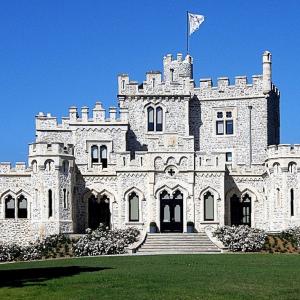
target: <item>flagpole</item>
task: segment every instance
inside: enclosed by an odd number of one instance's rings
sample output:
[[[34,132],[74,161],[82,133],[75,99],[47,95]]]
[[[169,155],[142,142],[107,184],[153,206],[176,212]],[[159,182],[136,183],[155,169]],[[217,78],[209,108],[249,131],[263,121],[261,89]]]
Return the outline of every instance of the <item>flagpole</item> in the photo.
[[[187,48],[187,54],[189,54],[189,19],[188,10],[187,12],[187,35],[186,40],[187,46],[186,44]]]

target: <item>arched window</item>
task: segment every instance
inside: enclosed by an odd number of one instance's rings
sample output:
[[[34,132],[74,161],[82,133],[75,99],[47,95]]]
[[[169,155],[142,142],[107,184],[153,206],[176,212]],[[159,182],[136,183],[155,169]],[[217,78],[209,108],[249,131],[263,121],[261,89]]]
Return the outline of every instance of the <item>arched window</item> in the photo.
[[[63,173],[67,173],[69,169],[69,164],[67,160],[64,160],[62,164],[62,169]]]
[[[206,192],[204,196],[204,220],[207,221],[213,221],[214,219],[214,197],[210,192]]]
[[[152,107],[148,107],[147,111],[148,123],[148,131],[154,131],[154,109]]]
[[[18,218],[27,218],[27,200],[22,194],[19,198],[18,196]]]
[[[163,127],[163,112],[161,107],[157,107],[156,110],[156,131],[162,131]]]
[[[291,216],[294,216],[294,191],[292,188],[290,191],[290,208]]]
[[[15,218],[15,199],[10,195],[8,195],[5,199],[5,218]]]
[[[275,163],[273,164],[274,174],[279,174],[281,169],[280,168],[280,164],[279,163]]]
[[[249,195],[248,194],[244,194],[246,195],[242,198],[242,224],[246,225],[251,226],[251,199]]]
[[[53,160],[46,160],[44,165],[45,169],[47,172],[51,172],[53,170],[53,166],[54,162]]]
[[[135,221],[135,222],[139,221],[139,199],[138,195],[134,192],[129,195],[129,221]]]
[[[49,218],[53,216],[53,200],[52,191],[50,188],[48,191],[48,216]]]
[[[91,158],[92,164],[95,163],[99,163],[99,159],[98,146],[94,145],[91,148]]]
[[[290,162],[288,165],[288,169],[289,173],[295,174],[297,171],[297,166],[295,162]]]
[[[37,161],[35,160],[33,160],[31,164],[32,169],[33,173],[37,173]]]
[[[107,168],[107,146],[103,145],[100,148],[100,155],[102,166],[102,168]]]

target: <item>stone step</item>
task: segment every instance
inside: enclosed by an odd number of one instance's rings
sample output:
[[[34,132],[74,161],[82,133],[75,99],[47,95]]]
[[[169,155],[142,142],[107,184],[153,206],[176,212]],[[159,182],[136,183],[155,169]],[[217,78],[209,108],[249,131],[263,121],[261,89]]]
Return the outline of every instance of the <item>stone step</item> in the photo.
[[[136,253],[145,254],[147,253],[152,254],[163,254],[182,253],[220,253],[222,252],[218,249],[206,248],[202,248],[204,249],[189,249],[191,250],[186,249],[182,250],[183,249],[162,249],[158,251],[157,249],[149,250],[141,250]]]
[[[188,248],[193,247],[212,246],[212,244],[211,243],[195,244],[170,244],[166,243],[148,244],[148,243],[141,246],[144,248],[152,248],[167,247],[171,248],[178,247],[184,248],[184,247]]]

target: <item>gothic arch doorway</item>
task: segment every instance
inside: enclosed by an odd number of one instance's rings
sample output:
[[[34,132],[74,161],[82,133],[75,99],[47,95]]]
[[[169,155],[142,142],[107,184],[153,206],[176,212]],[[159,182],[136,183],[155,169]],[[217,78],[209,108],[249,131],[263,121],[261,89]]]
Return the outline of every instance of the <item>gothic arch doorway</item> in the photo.
[[[241,199],[235,194],[230,198],[231,216],[231,225],[246,225],[251,226],[251,197],[247,194],[243,195]]]
[[[94,229],[98,228],[100,224],[102,224],[106,227],[110,227],[111,212],[110,211],[110,199],[105,195],[98,197],[94,196],[96,195],[91,195],[88,200],[88,224],[89,228]]]
[[[178,189],[174,193],[170,195],[165,189],[160,195],[160,225],[161,232],[183,232],[183,195]]]

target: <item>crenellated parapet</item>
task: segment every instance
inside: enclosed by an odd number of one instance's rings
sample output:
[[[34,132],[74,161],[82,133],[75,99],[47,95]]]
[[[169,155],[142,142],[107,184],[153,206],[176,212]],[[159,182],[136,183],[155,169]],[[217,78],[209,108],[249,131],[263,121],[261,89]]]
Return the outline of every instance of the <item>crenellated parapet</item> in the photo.
[[[188,55],[183,59],[182,54],[178,53],[175,60],[171,54],[166,55],[163,59],[163,65],[164,69],[163,74],[159,71],[151,71],[146,73],[146,80],[141,83],[130,80],[128,74],[120,74],[118,77],[118,95],[166,95],[189,94],[194,87],[193,72],[193,62],[192,57]]]
[[[267,151],[266,168],[270,169],[270,173],[275,173],[286,172],[295,173],[300,172],[300,144],[290,145],[292,144],[282,144],[278,145],[273,145],[268,147]]]
[[[0,177],[2,174],[9,175],[25,175],[30,173],[30,168],[28,168],[25,162],[16,162],[14,166],[10,163],[12,162],[0,162]]]
[[[271,52],[265,51],[262,57],[263,70],[262,75],[252,75],[252,82],[248,81],[247,76],[236,76],[234,84],[231,85],[228,77],[219,77],[215,86],[211,78],[206,78],[200,79],[200,83],[197,88],[193,79],[193,61],[192,57],[188,55],[183,59],[182,54],[178,54],[175,60],[170,53],[162,59],[164,68],[163,74],[159,71],[151,71],[146,73],[146,80],[141,83],[130,80],[128,73],[118,75],[118,93],[120,96],[125,95],[135,96],[150,95],[170,95],[185,94],[183,95],[195,94],[200,99],[206,100],[219,99],[228,99],[256,97],[261,97],[272,92],[280,97],[280,91],[272,84],[271,57]]]
[[[110,107],[107,115],[106,109],[102,106],[101,102],[96,102],[95,106],[92,110],[92,114],[90,115],[89,107],[85,106],[81,108],[81,113],[80,116],[77,107],[73,106],[69,108],[69,116],[62,118],[62,122],[58,124],[57,118],[50,115],[50,113],[45,114],[41,112],[36,116],[36,130],[60,130],[65,131],[72,130],[72,126],[81,125],[102,125],[107,126],[112,125],[122,125],[128,123],[128,111],[126,108],[122,108],[118,111],[116,107]]]

